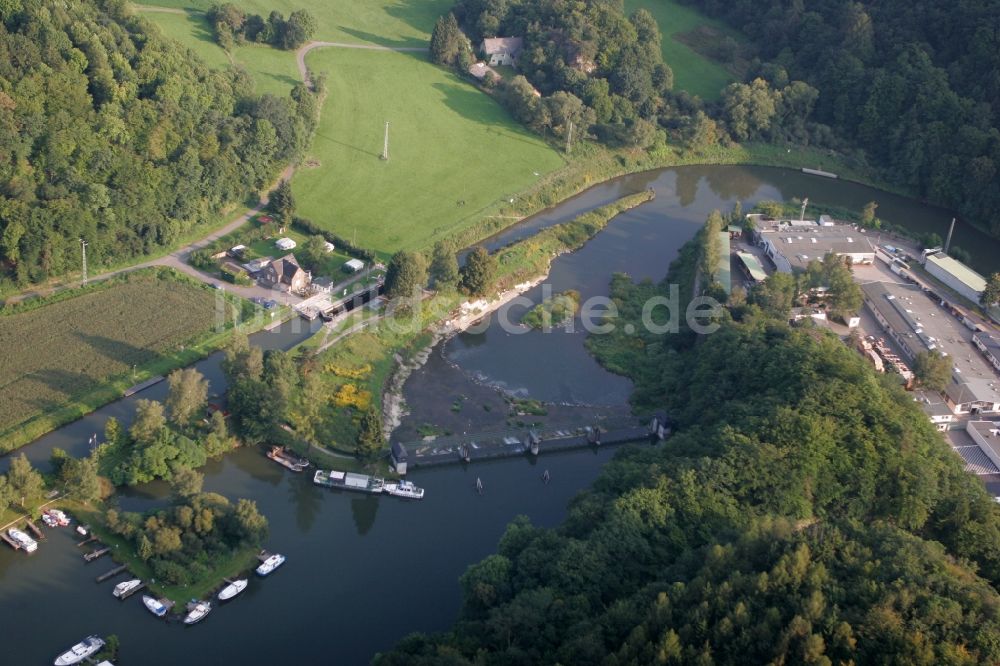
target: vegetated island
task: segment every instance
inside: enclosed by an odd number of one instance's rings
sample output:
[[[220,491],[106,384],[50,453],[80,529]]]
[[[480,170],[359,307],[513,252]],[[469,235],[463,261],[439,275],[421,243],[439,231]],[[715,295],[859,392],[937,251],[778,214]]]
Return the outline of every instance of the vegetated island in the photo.
[[[575,290],[568,290],[546,298],[527,312],[521,320],[521,324],[534,329],[548,330],[555,326],[559,326],[571,322],[580,309],[580,293]]]

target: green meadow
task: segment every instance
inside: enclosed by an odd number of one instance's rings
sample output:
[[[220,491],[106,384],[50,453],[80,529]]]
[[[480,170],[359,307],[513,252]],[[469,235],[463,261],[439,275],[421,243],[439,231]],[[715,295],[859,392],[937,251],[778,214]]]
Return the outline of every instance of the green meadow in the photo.
[[[426,46],[435,21],[440,16],[448,12],[454,4],[453,0],[245,0],[237,3],[246,12],[268,16],[271,11],[279,11],[286,17],[294,11],[302,9],[310,12],[317,19],[317,30],[313,39],[336,42],[377,44],[391,46]],[[206,11],[217,0],[157,0],[154,4],[166,7]]]
[[[257,93],[269,93],[280,96],[287,96],[294,85],[300,82],[294,53],[273,48],[266,45],[250,44],[235,48],[231,60],[225,51],[214,42],[211,30],[203,12],[190,9],[183,14],[151,11],[143,11],[140,5],[138,10],[145,18],[158,26],[164,34],[190,49],[211,67],[220,69],[235,64],[243,67],[254,77]]]
[[[299,169],[292,183],[299,214],[347,238],[356,238],[359,245],[387,253],[403,248],[421,248],[479,221],[486,207],[513,196],[564,163],[559,153],[518,124],[493,99],[451,73],[430,63],[423,54],[329,48],[312,51],[307,62],[312,70],[327,73],[328,95],[309,158],[319,165]],[[382,160],[384,121],[390,122],[390,159]]]
[[[707,101],[718,99],[722,88],[734,80],[733,76],[722,64],[699,54],[678,37],[704,26],[715,30],[722,36],[730,36],[739,41],[740,35],[725,25],[673,0],[624,0],[625,10],[628,15],[639,9],[647,9],[653,16],[659,25],[663,37],[661,48],[664,60],[674,71],[674,90],[684,90]]]

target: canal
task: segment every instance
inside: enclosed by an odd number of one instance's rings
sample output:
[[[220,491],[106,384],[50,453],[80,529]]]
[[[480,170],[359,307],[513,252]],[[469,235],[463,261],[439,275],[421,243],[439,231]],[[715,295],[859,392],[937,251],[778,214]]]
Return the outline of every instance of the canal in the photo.
[[[314,661],[359,665],[411,632],[443,630],[455,619],[461,602],[458,578],[467,567],[493,551],[509,520],[522,513],[538,525],[555,526],[564,518],[568,501],[597,477],[613,450],[581,451],[541,458],[537,463],[522,459],[414,471],[410,478],[428,492],[419,504],[385,497],[365,497],[318,489],[307,475],[294,475],[247,448],[206,466],[205,490],[255,500],[271,525],[266,547],[289,557],[285,566],[266,580],[252,580],[248,591],[191,629],[158,621],[144,610],[138,595],[120,603],[111,596],[112,581],[98,585],[92,579],[112,566],[108,559],[85,565],[68,530],[53,530],[32,557],[0,548],[0,635],[6,639],[2,664],[43,664],[89,633],[120,636],[124,664],[299,663]],[[622,215],[580,251],[555,259],[548,282],[554,292],[574,287],[585,298],[607,294],[611,274],[624,271],[636,279],[662,279],[671,260],[714,208],[728,210],[738,198],[747,210],[756,200],[808,196],[812,202],[851,207],[878,200],[880,215],[897,223],[946,228],[950,214],[858,185],[779,170],[750,167],[685,167],[629,176],[604,183],[487,241],[494,248],[627,194],[653,186],[657,199]],[[400,427],[415,433],[418,425],[454,416],[452,427],[487,428],[504,419],[499,409],[485,408],[498,387],[524,396],[570,404],[625,405],[631,383],[604,370],[585,352],[583,331],[508,333],[493,319],[477,332],[454,337],[432,353],[430,362],[412,375],[404,390],[412,412]],[[31,460],[44,468],[54,446],[83,456],[91,433],[101,432],[109,415],[129,422],[136,398],[162,398],[167,388],[162,383],[131,399],[116,402],[23,448]],[[118,501],[125,510],[145,510],[166,502],[167,485],[153,482],[121,494]],[[982,262],[1000,261],[1000,246],[969,227],[958,227],[955,240]],[[307,325],[291,322],[275,331],[254,335],[251,342],[266,348],[287,348],[310,334]],[[225,391],[217,354],[197,364],[210,381],[210,394]],[[449,407],[456,395],[485,401],[456,413]],[[478,476],[486,487],[481,496],[473,489]],[[504,314],[516,322],[524,306]],[[551,483],[540,482],[544,469],[551,473]],[[541,286],[527,295],[537,302]]]

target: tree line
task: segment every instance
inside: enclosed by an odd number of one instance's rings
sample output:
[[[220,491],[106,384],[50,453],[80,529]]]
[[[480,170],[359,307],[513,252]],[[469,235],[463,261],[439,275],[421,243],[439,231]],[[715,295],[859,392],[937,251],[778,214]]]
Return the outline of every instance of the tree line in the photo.
[[[12,0],[0,4],[0,288],[27,285],[80,269],[82,239],[87,241],[87,256],[92,266],[118,263],[175,244],[196,225],[213,221],[221,209],[266,185],[281,165],[303,152],[316,120],[318,104],[315,95],[300,83],[287,98],[254,94],[252,77],[238,69],[212,70],[118,0],[99,3],[60,3],[53,0]]]
[[[611,336],[592,336],[587,344],[600,361],[636,383],[632,401],[637,411],[665,410],[675,425],[674,434],[660,446],[633,446],[620,451],[592,487],[573,500],[566,520],[555,530],[533,526],[525,517],[511,522],[493,555],[470,567],[461,579],[463,606],[455,626],[441,635],[412,635],[375,659],[375,664],[571,663],[576,664],[685,663],[993,663],[1000,658],[997,586],[1000,582],[1000,511],[977,478],[969,474],[916,404],[896,385],[878,374],[834,335],[793,327],[751,301],[735,304],[716,315],[720,330],[700,340],[683,329],[679,334],[655,334],[642,325],[643,307],[651,296],[666,296],[679,271],[698,269],[697,244],[688,245],[662,284],[616,276],[611,293],[621,324]]]
[[[811,100],[814,121],[834,131],[835,137],[819,127],[810,132],[814,140],[856,150],[859,158],[878,166],[887,180],[955,209],[996,236],[1000,236],[1000,222],[993,213],[1000,205],[1000,55],[996,35],[1000,33],[1000,17],[990,3],[980,0],[958,3],[936,0],[904,6],[867,0],[847,2],[824,0],[807,4],[780,0],[684,0],[712,16],[719,17],[743,32],[754,45],[757,54],[748,77],[751,89],[740,88],[746,111],[726,108],[727,122],[735,122],[745,136],[769,138],[769,124],[754,122],[753,116],[773,118],[767,98],[796,78],[822,93]]]
[[[272,11],[266,19],[260,15],[247,13],[241,8],[231,3],[214,4],[208,11],[206,16],[213,29],[216,42],[227,51],[246,42],[268,44],[285,50],[295,50],[310,40],[316,29],[316,20],[307,10],[294,10],[287,19],[279,11]]]

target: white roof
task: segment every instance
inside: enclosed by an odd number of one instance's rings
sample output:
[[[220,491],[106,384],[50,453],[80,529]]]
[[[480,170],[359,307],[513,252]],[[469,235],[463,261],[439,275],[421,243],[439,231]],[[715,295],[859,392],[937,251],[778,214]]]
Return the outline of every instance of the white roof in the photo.
[[[354,270],[359,270],[363,268],[365,263],[360,260],[356,259],[351,259],[345,262],[345,266]]]
[[[334,244],[329,242],[325,242],[324,244],[324,248],[326,252],[332,252],[335,248]]]
[[[286,250],[292,249],[296,247],[297,243],[293,240],[286,237],[287,238],[282,238],[276,241],[276,245],[279,249]]]

